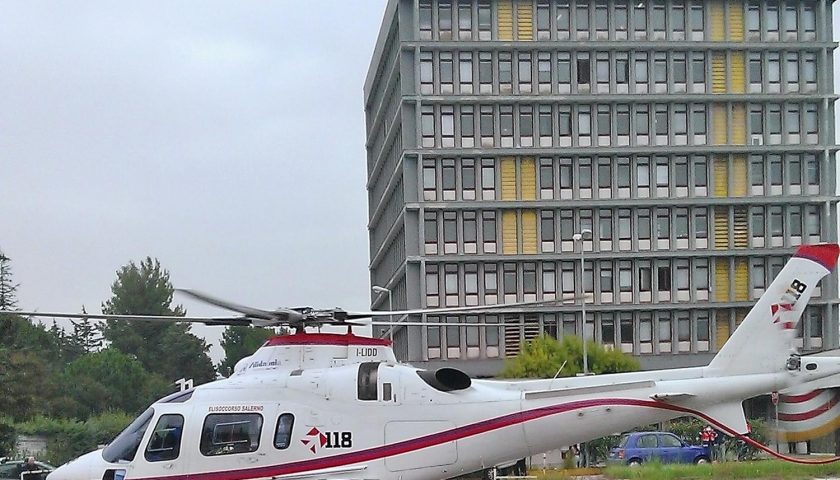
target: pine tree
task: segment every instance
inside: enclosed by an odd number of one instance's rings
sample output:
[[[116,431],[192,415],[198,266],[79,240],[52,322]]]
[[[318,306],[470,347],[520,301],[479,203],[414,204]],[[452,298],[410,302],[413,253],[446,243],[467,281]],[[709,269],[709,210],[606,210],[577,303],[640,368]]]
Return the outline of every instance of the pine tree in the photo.
[[[77,320],[71,320],[72,328],[72,332],[69,336],[69,343],[82,354],[95,352],[102,348],[103,342],[102,327],[100,323],[88,318]],[[81,313],[87,313],[83,305]]]
[[[15,284],[12,279],[11,259],[0,250],[0,310],[17,310],[17,301],[16,294],[19,284]]]
[[[207,353],[209,346],[202,340],[189,332],[190,324],[178,323],[175,317],[172,322],[122,321],[109,321],[103,328],[104,338],[110,342],[110,346],[135,357],[149,371],[160,375],[168,381],[173,382],[180,378],[193,378],[196,385],[215,379],[215,369]],[[148,257],[138,265],[132,262],[117,271],[117,279],[112,285],[112,297],[102,304],[103,314],[184,316],[186,312],[181,305],[172,306],[174,288],[169,279],[169,272],[162,268],[158,260]]]

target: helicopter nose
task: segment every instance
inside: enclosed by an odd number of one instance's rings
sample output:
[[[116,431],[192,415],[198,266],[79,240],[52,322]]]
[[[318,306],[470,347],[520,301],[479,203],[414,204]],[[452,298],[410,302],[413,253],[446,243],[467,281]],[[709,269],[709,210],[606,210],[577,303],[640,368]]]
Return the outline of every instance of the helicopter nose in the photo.
[[[104,472],[104,461],[101,455],[101,451],[95,451],[81,456],[62,465],[48,475],[46,480],[100,480]]]

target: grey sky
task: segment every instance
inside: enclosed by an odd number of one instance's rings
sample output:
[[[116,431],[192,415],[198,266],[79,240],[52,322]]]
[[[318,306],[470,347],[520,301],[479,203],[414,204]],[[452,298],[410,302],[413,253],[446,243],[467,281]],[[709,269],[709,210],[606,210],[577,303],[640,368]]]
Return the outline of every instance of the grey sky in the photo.
[[[31,2],[3,1],[0,32],[0,249],[12,258],[21,309],[77,311],[83,306],[98,312],[121,265],[148,256],[159,257],[177,287],[193,288],[255,306],[310,305],[368,309],[368,297],[363,84],[386,1],[258,2],[254,1]],[[222,313],[181,299],[191,314]]]
[[[386,0],[298,2],[276,1],[188,1],[98,2],[5,0],[0,17],[0,248],[12,258],[21,308],[59,311],[99,310],[120,265],[148,256],[159,257],[176,286],[197,289],[253,306],[309,305],[367,309],[368,297],[364,127],[362,87]],[[221,313],[182,299],[190,314]],[[216,327],[208,338],[213,341],[220,333]]]

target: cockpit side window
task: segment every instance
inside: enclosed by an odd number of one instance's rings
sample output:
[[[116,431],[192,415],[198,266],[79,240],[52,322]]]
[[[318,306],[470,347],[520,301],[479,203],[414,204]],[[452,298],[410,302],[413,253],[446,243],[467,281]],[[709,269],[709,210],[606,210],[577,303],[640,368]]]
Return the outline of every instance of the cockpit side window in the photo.
[[[380,363],[376,362],[366,362],[359,365],[357,384],[357,389],[358,399],[366,401],[378,399],[377,385],[378,379],[378,370]]]
[[[138,417],[109,444],[103,451],[103,459],[110,463],[116,463],[120,461],[132,461],[134,458],[144,435],[154,415],[154,410],[151,407]]]
[[[206,417],[202,432],[200,444],[200,452],[206,456],[212,456],[252,452],[258,450],[263,417],[259,414],[211,414]]]
[[[294,415],[290,413],[283,413],[278,418],[274,441],[275,448],[283,450],[289,447],[294,423]]]
[[[150,462],[167,461],[176,459],[179,455],[184,422],[183,416],[176,414],[167,414],[160,417],[148,443],[144,455],[146,460]]]

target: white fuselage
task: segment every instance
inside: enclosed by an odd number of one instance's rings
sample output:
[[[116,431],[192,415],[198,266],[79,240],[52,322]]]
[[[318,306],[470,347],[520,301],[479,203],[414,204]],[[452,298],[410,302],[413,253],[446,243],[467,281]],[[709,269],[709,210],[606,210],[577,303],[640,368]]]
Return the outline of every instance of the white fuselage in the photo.
[[[734,401],[739,409],[741,400],[802,381],[816,373],[781,371],[777,373],[745,376],[716,376],[707,368],[699,368],[529,381],[475,381],[466,389],[449,392],[439,391],[422,380],[413,367],[386,362],[377,366],[376,399],[358,400],[360,365],[292,371],[270,368],[199,386],[187,402],[153,404],[154,414],[133,461],[107,464],[99,451],[87,455],[57,470],[49,480],[101,480],[105,469],[124,470],[125,479],[167,478],[178,480],[234,480],[254,478],[417,479],[438,479],[486,468],[537,453],[623,431],[635,426],[713,410],[716,405]],[[250,452],[208,456],[199,451],[204,419],[213,413],[258,413],[263,419],[257,448]],[[159,418],[167,414],[181,414],[186,420],[181,436],[180,455],[172,461],[149,461],[143,456]],[[295,415],[289,445],[281,450],[274,445],[278,418],[285,413]],[[836,358],[832,364],[821,365],[820,376],[840,372]],[[653,399],[661,394],[665,401]]]

